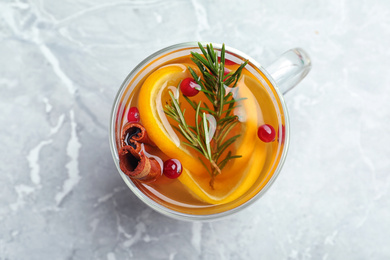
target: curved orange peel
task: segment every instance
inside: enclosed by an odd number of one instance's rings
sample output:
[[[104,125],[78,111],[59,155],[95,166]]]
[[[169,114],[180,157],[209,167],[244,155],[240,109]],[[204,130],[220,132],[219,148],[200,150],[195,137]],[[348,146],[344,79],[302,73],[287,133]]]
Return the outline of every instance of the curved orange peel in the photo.
[[[169,124],[165,126],[162,122],[161,114],[165,118],[163,107],[157,107],[157,100],[159,93],[170,86],[177,87],[181,80],[192,76],[188,70],[186,65],[178,64],[171,64],[160,68],[148,76],[148,77],[143,84],[139,96],[138,105],[142,122],[148,133],[149,138],[169,157],[179,159],[183,165],[187,166],[196,165],[199,163],[198,159],[192,157],[190,153],[186,148],[177,146],[181,144],[175,143],[169,133],[170,130],[165,127],[172,127]]]

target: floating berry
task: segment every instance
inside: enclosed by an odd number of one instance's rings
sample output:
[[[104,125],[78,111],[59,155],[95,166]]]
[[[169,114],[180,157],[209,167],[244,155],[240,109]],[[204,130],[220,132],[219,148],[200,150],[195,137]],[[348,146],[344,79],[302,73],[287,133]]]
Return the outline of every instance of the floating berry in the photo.
[[[140,121],[140,117],[139,110],[138,111],[137,107],[131,107],[128,112],[127,117],[127,118],[129,122],[138,122]]]
[[[200,89],[200,87],[193,78],[186,78],[181,82],[180,87],[181,91],[183,94],[184,95],[190,97],[197,95]]]
[[[268,124],[263,124],[265,125],[260,126],[258,130],[258,136],[262,141],[267,143],[270,142],[274,141],[276,135],[275,130],[272,126]]]
[[[235,65],[236,63],[230,60],[225,58],[225,65]],[[221,62],[221,58],[219,57],[218,56],[218,61]]]
[[[168,160],[164,162],[163,170],[163,174],[167,177],[171,179],[173,179],[177,178],[181,175],[182,171],[182,166],[179,160],[175,159],[168,159]]]
[[[230,73],[230,70],[225,67],[224,70],[224,76],[225,76]]]

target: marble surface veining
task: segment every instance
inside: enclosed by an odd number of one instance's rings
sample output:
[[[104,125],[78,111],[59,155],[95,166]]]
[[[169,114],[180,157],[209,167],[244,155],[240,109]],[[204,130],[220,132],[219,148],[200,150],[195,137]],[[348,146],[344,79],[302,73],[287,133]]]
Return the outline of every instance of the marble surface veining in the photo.
[[[31,259],[171,259],[390,259],[390,80],[390,2],[386,0],[254,1],[190,0],[115,0],[111,1],[95,0],[0,0],[0,260]],[[156,213],[136,198],[121,179],[112,160],[108,139],[108,128],[111,106],[118,88],[130,70],[147,55],[174,43],[197,40],[224,43],[248,54],[266,66],[287,49],[298,46],[303,48],[312,56],[313,70],[300,85],[285,96],[291,119],[291,142],[289,154],[282,172],[273,186],[257,203],[237,214],[219,221],[196,223],[176,221]]]

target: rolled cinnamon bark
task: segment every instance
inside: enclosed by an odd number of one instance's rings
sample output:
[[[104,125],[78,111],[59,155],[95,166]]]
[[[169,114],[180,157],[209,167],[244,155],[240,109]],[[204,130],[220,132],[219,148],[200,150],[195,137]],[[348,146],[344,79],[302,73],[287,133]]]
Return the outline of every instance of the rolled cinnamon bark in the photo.
[[[161,168],[159,163],[153,158],[148,158],[140,148],[140,144],[137,142],[132,142],[135,144],[135,148],[130,145],[123,146],[119,151],[119,157],[120,167],[123,172],[128,176],[135,179],[146,182],[155,180],[157,178],[161,175]]]
[[[135,179],[145,182],[153,181],[154,180],[161,175],[161,167],[159,163],[154,158],[150,158],[145,155],[144,151],[142,151],[141,146],[142,143],[152,146],[156,145],[150,140],[144,127],[139,123],[130,122],[124,125],[122,132],[121,143],[122,146],[119,151],[119,162],[121,170],[129,177]]]
[[[155,146],[155,144],[150,140],[144,127],[139,123],[130,122],[126,124],[125,124],[122,131],[122,136],[121,140],[122,146],[130,145],[130,140],[133,140],[138,142],[141,143],[147,144],[151,146]]]

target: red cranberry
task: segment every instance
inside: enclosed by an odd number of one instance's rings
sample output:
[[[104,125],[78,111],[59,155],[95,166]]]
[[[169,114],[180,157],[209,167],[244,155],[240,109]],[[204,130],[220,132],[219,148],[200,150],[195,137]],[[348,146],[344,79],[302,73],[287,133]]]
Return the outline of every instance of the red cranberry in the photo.
[[[230,60],[225,58],[225,65],[235,65],[236,63]],[[219,57],[218,56],[218,61],[221,62],[221,58]]]
[[[138,122],[140,121],[140,117],[139,110],[138,111],[137,107],[131,107],[128,112],[127,117],[127,118],[129,122]]]
[[[224,76],[225,76],[230,73],[230,70],[225,67],[224,70]]]
[[[265,125],[260,126],[258,130],[258,136],[262,141],[267,143],[270,142],[274,141],[276,135],[275,130],[272,126],[268,124],[263,124]]]
[[[181,82],[180,87],[181,91],[183,94],[184,95],[190,97],[197,95],[199,91],[200,87],[193,78],[186,78]]]
[[[168,160],[164,162],[163,170],[163,174],[167,177],[171,179],[173,179],[177,178],[181,175],[182,171],[182,166],[179,160],[175,159],[168,159]]]

